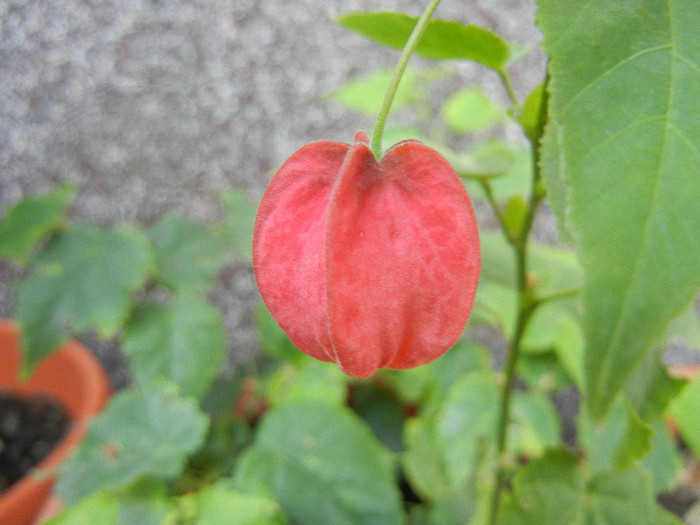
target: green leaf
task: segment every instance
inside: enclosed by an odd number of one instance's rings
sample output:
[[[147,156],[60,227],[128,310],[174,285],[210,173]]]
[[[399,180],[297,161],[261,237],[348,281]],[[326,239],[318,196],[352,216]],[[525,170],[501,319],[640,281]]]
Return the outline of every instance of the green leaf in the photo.
[[[661,361],[661,348],[656,348],[647,354],[638,368],[634,371],[631,379],[625,387],[625,396],[633,409],[643,421],[650,422],[657,418],[662,417],[668,405],[680,392],[685,384],[684,380],[675,379],[670,376],[665,366]]]
[[[425,32],[416,49],[416,53],[427,58],[439,60],[450,59],[472,60],[499,71],[505,67],[510,57],[510,48],[508,43],[491,31],[474,25],[466,26],[458,22],[433,19],[429,23]],[[344,15],[336,20],[339,24],[385,46],[402,49],[405,45],[418,19],[401,13],[385,12],[370,13],[360,12]]]
[[[26,372],[68,338],[68,329],[79,333],[95,328],[103,339],[113,337],[122,326],[130,312],[133,293],[142,286],[153,270],[153,257],[148,241],[138,230],[124,227],[113,230],[104,230],[97,227],[80,225],[73,228],[59,237],[37,256],[33,271],[20,285],[18,291],[17,317],[22,327],[22,338],[25,350],[25,370]]]
[[[513,524],[526,525],[571,525],[580,523],[582,501],[585,490],[585,479],[577,458],[569,452],[554,449],[539,459],[518,470],[513,480],[514,495],[504,500],[499,523],[503,525]]]
[[[544,82],[533,90],[527,97],[520,111],[516,116],[516,120],[521,126],[526,135],[531,141],[535,141],[539,139],[539,132],[541,107],[544,90]]]
[[[642,468],[634,468],[621,472],[611,471],[603,472],[593,477],[587,486],[583,523],[601,525],[682,525],[682,521],[658,505],[651,490],[651,486],[648,474]]]
[[[674,419],[683,438],[696,456],[700,458],[700,410],[697,409],[700,407],[700,374],[697,374],[685,387],[681,393],[671,404],[669,408],[670,413]]]
[[[427,144],[442,154],[450,163],[460,177],[478,180],[503,177],[511,173],[517,166],[522,155],[520,151],[516,151],[500,140],[490,140],[478,144],[468,152],[462,153],[457,153],[440,144]]]
[[[348,376],[342,373],[337,366],[311,358],[307,356],[294,365],[284,364],[267,379],[266,398],[267,402],[274,405],[292,401],[312,401],[327,403],[338,407],[346,402]]]
[[[605,471],[586,479],[585,469],[577,458],[565,451],[553,450],[543,457],[518,470],[513,480],[514,491],[506,500],[498,524],[547,525],[681,525],[681,521],[663,509],[655,502],[648,477],[643,469],[635,468],[623,472]]]
[[[509,446],[511,453],[515,456],[524,456],[530,459],[542,455],[546,449],[555,447],[560,443],[561,427],[558,415],[552,403],[544,393],[531,392],[517,392],[513,395],[512,420],[509,426],[510,437]]]
[[[304,359],[305,354],[300,351],[293,345],[284,331],[279,326],[270,313],[263,301],[260,301],[255,313],[255,317],[258,339],[263,351],[268,355],[283,361],[295,362]]]
[[[374,118],[380,110],[387,87],[393,74],[392,70],[382,70],[360,79],[351,81],[331,94],[331,99],[341,104],[348,109],[360,112]],[[410,69],[405,72],[392,104],[392,110],[397,110],[410,104],[416,100],[416,83],[420,74]]]
[[[480,454],[470,460],[469,471],[458,480],[450,479],[447,470],[444,448],[435,438],[435,430],[432,424],[421,417],[407,421],[404,437],[408,449],[402,457],[404,461],[404,471],[412,488],[421,496],[422,500],[429,502],[430,524],[476,524],[483,521],[487,500],[485,488],[489,479],[489,473],[484,469],[493,465],[490,456],[487,443],[481,442],[479,448]]]
[[[346,408],[313,402],[289,402],[275,408],[264,417],[254,443],[239,459],[235,479],[238,489],[247,493],[271,496],[280,503],[293,522],[311,525],[333,523],[360,524],[400,524],[403,516],[398,490],[393,480],[393,469],[388,452],[376,440],[367,426]]]
[[[45,525],[80,525],[87,524],[118,525],[118,519],[119,511],[117,499],[110,495],[103,493],[95,493],[81,500],[77,505],[65,510],[55,517],[49,520]]]
[[[68,208],[75,197],[76,189],[72,186],[63,186],[57,190],[43,195],[23,198],[8,211],[0,226],[0,257],[6,257],[23,266],[28,262],[37,243],[49,234],[59,229],[64,225]]]
[[[177,510],[165,494],[159,497],[119,497],[119,517],[117,525],[130,525],[134,524],[143,525],[163,525],[167,523],[172,523],[177,515]]]
[[[485,130],[496,124],[505,120],[505,114],[502,109],[495,105],[481,89],[472,87],[459,91],[448,98],[441,110],[442,117],[454,133],[460,134],[473,133]]]
[[[512,332],[517,314],[517,300],[515,290],[486,279],[482,279],[479,283],[471,316],[472,323],[483,323],[500,329],[504,334],[506,338],[510,337]]]
[[[87,434],[77,453],[70,458],[62,468],[57,485],[57,492],[69,504],[97,490],[112,490],[120,488],[146,474],[165,480],[171,480],[180,473],[188,456],[203,443],[208,423],[208,419],[191,399],[184,399],[179,396],[174,385],[162,384],[145,390],[124,390],[111,399],[105,411],[92,421]]]
[[[670,341],[676,338],[683,340],[689,347],[700,350],[700,317],[695,307],[695,302],[691,301],[686,310],[681,313],[670,325],[666,335],[666,341]]]
[[[504,220],[504,225],[508,235],[515,239],[520,234],[528,210],[528,206],[521,195],[513,195],[506,203],[503,216]]]
[[[281,525],[288,523],[278,503],[267,498],[246,494],[220,486],[215,485],[205,487],[194,496],[195,502],[195,515],[191,525]]]
[[[427,364],[407,370],[398,370],[382,369],[379,374],[399,396],[405,405],[418,405],[422,416],[427,416],[431,414],[441,406],[449,389],[464,375],[470,372],[489,369],[490,356],[487,348],[471,341],[459,340],[454,347],[437,359]]]
[[[511,297],[515,289],[515,261],[512,248],[508,244],[503,235],[496,233],[480,232],[482,263],[482,276],[477,294],[475,309],[484,309],[492,314],[492,317],[501,321],[507,335],[512,329],[515,317],[515,299]],[[574,254],[570,250],[531,242],[529,247],[530,261],[530,274],[535,283],[535,295],[537,299],[542,300],[569,299],[578,293],[581,279],[581,271]]]
[[[148,230],[148,234],[154,247],[157,265],[157,281],[163,284],[172,290],[185,290],[206,291],[211,287],[218,272],[225,260],[225,253],[217,239],[210,230],[181,216],[168,215]]]
[[[448,491],[455,487],[461,487],[469,483],[472,476],[478,469],[484,455],[484,445],[494,442],[499,393],[494,373],[488,370],[467,373],[449,389],[438,411],[428,418],[420,417],[409,422],[404,439],[406,450],[403,457],[405,470],[410,482],[421,494],[430,499],[439,499],[442,491]]]
[[[584,341],[579,322],[570,317],[561,319],[557,325],[554,348],[556,354],[559,361],[566,372],[580,390],[583,385],[583,359]]]
[[[522,347],[528,354],[543,354],[553,351],[569,377],[580,389],[583,381],[583,346],[584,342],[579,323],[562,301],[551,301],[538,306],[527,325],[523,336]]]
[[[700,189],[697,167],[700,161],[700,58],[700,41],[696,36],[700,17],[700,5],[694,0],[632,0],[622,3],[616,0],[571,4],[564,8],[558,0],[543,0],[537,15],[544,35],[543,47],[549,56],[551,102],[550,113],[560,126],[563,179],[568,183],[569,224],[586,278],[582,295],[584,331],[587,345],[585,355],[587,406],[598,420],[605,416],[637,366],[667,328],[668,324],[685,308],[700,286],[700,211],[697,200]]]
[[[154,381],[166,378],[178,383],[182,396],[200,399],[207,393],[226,355],[226,337],[220,313],[217,309],[194,293],[177,294],[168,305],[145,304],[137,308],[123,338],[123,346],[132,363],[132,369],[139,384],[145,386]]]
[[[388,390],[368,383],[361,383],[350,390],[350,398],[351,408],[366,422],[383,445],[393,452],[399,452],[403,450],[402,434],[405,416],[401,406]]]
[[[662,419],[657,419],[651,425],[654,433],[651,445],[651,450],[643,460],[642,465],[649,470],[652,477],[652,490],[654,494],[671,490],[677,486],[683,469],[683,464],[680,452],[675,439],[669,430],[666,420]]]
[[[567,222],[568,199],[567,201],[568,185],[563,178],[564,170],[564,161],[562,151],[562,132],[556,121],[552,120],[546,124],[540,143],[540,149],[539,166],[543,183],[547,192],[547,199],[555,218],[560,240],[568,243],[573,242],[573,237]]]
[[[650,426],[639,418],[631,408],[627,402],[619,401],[612,409],[609,416],[603,424],[596,424],[587,412],[580,412],[578,418],[578,434],[580,442],[586,451],[591,470],[595,472],[607,469],[612,466],[618,469],[625,469],[643,459],[651,449],[653,432]]]
[[[613,464],[618,470],[622,470],[634,465],[637,460],[645,457],[651,449],[653,431],[650,426],[643,421],[639,417],[631,408],[629,404],[625,404],[627,411],[627,423],[624,438],[618,446],[613,457]]]
[[[541,300],[552,300],[549,298],[568,298],[577,296],[581,287],[582,277],[582,272],[575,255],[572,251],[560,247],[541,244],[532,242],[530,246],[531,262],[530,274],[534,280],[536,299]]]
[[[219,197],[222,204],[227,213],[227,217],[220,227],[225,239],[233,246],[238,256],[244,261],[252,262],[252,239],[257,207],[251,200],[247,193],[243,190],[238,189],[221,193]]]

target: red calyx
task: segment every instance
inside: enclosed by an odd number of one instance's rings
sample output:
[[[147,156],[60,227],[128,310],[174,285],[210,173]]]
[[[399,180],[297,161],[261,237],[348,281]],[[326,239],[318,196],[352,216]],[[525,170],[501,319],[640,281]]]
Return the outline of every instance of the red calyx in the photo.
[[[480,267],[480,254],[477,224],[469,196],[454,170],[440,154],[416,140],[400,142],[387,151],[379,162],[374,158],[366,133],[357,132],[354,145],[324,141],[307,144],[291,156],[274,177],[264,195],[257,215],[253,244],[253,264],[260,293],[269,310],[295,346],[314,358],[337,363],[346,374],[367,378],[380,368],[408,369],[436,359],[458,340],[471,310],[477,286]]]

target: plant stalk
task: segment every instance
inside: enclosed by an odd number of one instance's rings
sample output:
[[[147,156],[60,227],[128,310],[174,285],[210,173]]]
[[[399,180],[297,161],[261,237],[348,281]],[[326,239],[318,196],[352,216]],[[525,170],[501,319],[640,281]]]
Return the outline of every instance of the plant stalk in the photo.
[[[533,162],[532,173],[532,183],[527,212],[520,232],[511,242],[515,252],[516,264],[516,278],[518,299],[518,314],[513,335],[508,348],[504,383],[502,387],[497,426],[497,467],[496,480],[491,502],[488,525],[496,525],[500,506],[501,496],[508,480],[507,447],[507,431],[510,418],[511,401],[523,334],[532,315],[541,302],[536,301],[533,286],[529,283],[527,271],[528,265],[528,243],[537,209],[544,196],[541,184],[539,144],[548,116],[547,77],[539,110],[536,138],[531,144]],[[508,232],[504,228],[504,234],[508,236]]]
[[[431,0],[429,4],[421,15],[404,47],[394,71],[383,100],[370,141],[370,147],[372,151],[377,159],[381,158],[382,152],[382,138],[385,126],[392,103],[397,91],[400,82],[409,61],[426,29],[432,15],[441,0]]]

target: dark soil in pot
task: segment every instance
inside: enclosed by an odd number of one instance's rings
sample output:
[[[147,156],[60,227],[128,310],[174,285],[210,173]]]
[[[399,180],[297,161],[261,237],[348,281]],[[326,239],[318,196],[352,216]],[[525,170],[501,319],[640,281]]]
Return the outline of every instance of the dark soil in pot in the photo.
[[[65,409],[54,399],[45,395],[20,396],[8,391],[0,391],[0,494],[38,465],[60,442],[70,429],[71,421]]]

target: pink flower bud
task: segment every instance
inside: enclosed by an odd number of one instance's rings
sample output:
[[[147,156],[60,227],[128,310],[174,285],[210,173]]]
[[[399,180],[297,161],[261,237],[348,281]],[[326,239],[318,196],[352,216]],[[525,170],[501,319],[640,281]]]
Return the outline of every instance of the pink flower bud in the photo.
[[[404,369],[430,362],[444,353],[459,339],[472,307],[480,269],[480,252],[477,224],[469,196],[454,170],[440,154],[415,139],[397,143],[378,162],[369,147],[366,133],[357,132],[354,145],[322,141],[303,146],[286,161],[265,191],[257,216],[253,244],[253,264],[260,293],[269,310],[295,346],[314,358],[337,363],[346,374],[368,378],[380,367]]]

